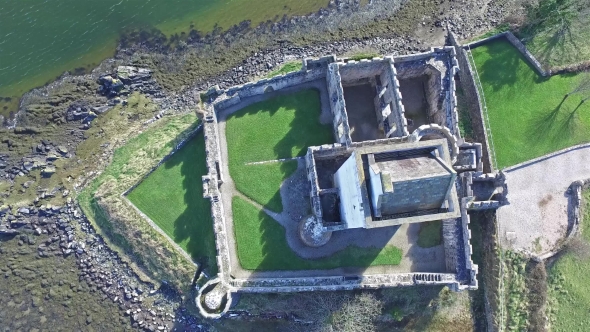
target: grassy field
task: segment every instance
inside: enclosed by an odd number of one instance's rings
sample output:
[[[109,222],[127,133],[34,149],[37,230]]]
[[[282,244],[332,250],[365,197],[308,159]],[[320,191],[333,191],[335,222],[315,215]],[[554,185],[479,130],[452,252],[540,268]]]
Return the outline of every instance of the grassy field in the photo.
[[[133,185],[166,155],[170,153],[176,144],[192,131],[198,122],[194,113],[181,116],[167,117],[154,124],[142,133],[128,140],[114,152],[112,162],[80,194],[77,199],[84,213],[111,248],[119,252],[121,256],[139,275],[143,275],[155,282],[165,280],[182,289],[189,289],[195,266],[182,255],[159,233],[153,228],[121,198],[121,194]],[[121,110],[116,109],[107,113],[119,114]]]
[[[485,95],[494,142],[498,167],[503,168],[570,146],[590,141],[590,103],[580,104],[583,95],[573,94],[564,99],[565,95],[575,89],[582,76],[573,74],[553,76],[547,79],[538,76],[517,50],[505,40],[498,40],[473,49],[473,55]]]
[[[279,69],[272,71],[266,75],[266,78],[271,78],[276,76],[281,75],[300,70],[302,67],[302,62],[300,61],[291,61],[293,62],[288,62],[281,66]]]
[[[309,146],[325,144],[333,142],[330,125],[322,125],[319,121],[321,110],[319,91],[312,89],[277,97],[251,105],[233,114],[227,119],[226,134],[228,148],[230,173],[238,190],[257,202],[276,212],[282,212],[279,189],[282,182],[296,170],[296,163],[291,161],[272,163],[260,165],[248,165],[248,163],[304,156]]]
[[[441,219],[436,221],[426,222],[420,224],[420,228],[419,235],[417,243],[420,247],[424,248],[428,248],[437,246],[442,244],[442,223]]]
[[[590,12],[587,1],[583,0],[540,0],[534,5],[528,8],[528,22],[518,30],[520,36],[528,40],[527,47],[546,68],[554,68],[590,61],[590,45],[588,41],[590,37],[590,21],[589,16]]]
[[[570,251],[561,256],[557,261],[549,270],[551,304],[553,313],[551,326],[553,331],[587,331],[590,324],[590,317],[589,313],[590,303],[590,252],[588,252],[590,245],[590,191],[586,190],[583,194],[583,207],[584,215],[581,227],[581,242],[586,245],[581,245],[577,252]],[[582,251],[580,256],[580,248]]]
[[[402,256],[402,251],[396,247],[374,248],[363,248],[351,246],[331,256],[319,259],[309,260],[301,258],[292,251],[287,243],[285,236],[285,229],[273,219],[246,201],[238,197],[234,197],[232,203],[234,226],[239,260],[243,268],[249,270],[291,270],[330,269],[340,267],[365,267],[375,265],[396,265],[400,263]]]
[[[209,200],[202,197],[202,181],[201,176],[207,173],[204,136],[200,133],[190,141],[144,180],[141,184],[128,194],[129,200],[152,220],[196,261],[203,262],[215,273],[216,267],[216,252]]]

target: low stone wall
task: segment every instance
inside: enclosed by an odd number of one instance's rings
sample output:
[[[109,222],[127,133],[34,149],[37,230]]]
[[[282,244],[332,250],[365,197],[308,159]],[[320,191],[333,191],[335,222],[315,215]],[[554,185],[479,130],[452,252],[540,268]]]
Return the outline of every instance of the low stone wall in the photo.
[[[582,204],[582,192],[590,187],[590,179],[574,181],[569,187],[567,191],[568,195],[568,227],[566,235],[563,241],[561,242],[559,247],[549,252],[539,256],[528,252],[525,253],[533,259],[538,262],[542,261],[554,256],[559,252],[570,242],[573,237],[577,236],[580,231],[580,224],[583,217]]]
[[[122,196],[126,196],[138,186],[152,173],[159,167],[164,163],[170,159],[174,153],[175,153],[180,149],[200,132],[201,132],[203,124],[201,123],[196,127],[190,132],[189,132],[187,136],[179,142],[177,144],[170,153],[160,160],[155,166],[151,168],[151,170],[144,175],[138,182],[122,193]]]

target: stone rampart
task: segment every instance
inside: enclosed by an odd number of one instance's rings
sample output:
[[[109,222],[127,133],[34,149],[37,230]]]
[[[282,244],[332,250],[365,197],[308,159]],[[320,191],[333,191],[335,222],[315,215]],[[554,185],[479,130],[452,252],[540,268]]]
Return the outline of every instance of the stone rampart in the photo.
[[[449,37],[450,42],[456,49],[456,57],[459,67],[459,75],[465,98],[468,106],[472,121],[472,126],[474,134],[474,138],[483,145],[482,153],[483,167],[484,172],[492,172],[494,167],[492,163],[487,132],[485,128],[483,108],[480,94],[475,81],[473,70],[466,51],[457,41],[456,36],[450,32]]]
[[[376,289],[386,287],[393,287],[419,285],[449,285],[452,287],[460,287],[459,282],[453,273],[400,273],[398,274],[383,274],[351,276],[344,277],[340,276],[330,277],[275,278],[255,279],[232,279],[230,285],[235,291],[242,292],[262,293],[285,292],[322,291],[350,290],[359,289]]]
[[[211,214],[213,221],[217,254],[218,276],[225,284],[228,281],[230,269],[230,260],[228,236],[226,228],[224,213],[224,209],[220,195],[219,188],[221,181],[221,175],[219,169],[219,165],[221,161],[221,156],[218,129],[215,111],[213,105],[207,104],[205,107],[206,112],[203,130],[205,137],[205,146],[207,170],[207,175],[203,176],[203,193],[205,198],[209,198],[211,203]]]
[[[218,91],[219,96],[214,102],[216,112],[238,104],[245,99],[265,94],[266,93],[283,89],[326,78],[326,68],[323,66],[310,66],[314,69],[304,69],[309,66],[305,60],[301,70],[269,78],[262,79],[255,82],[249,82],[245,84]]]
[[[457,107],[456,87],[455,76],[460,70],[457,58],[456,57],[456,50],[453,46],[452,48],[448,48],[451,65],[450,72],[448,76],[449,82],[449,87],[446,91],[447,95],[445,99],[445,108],[447,117],[446,121],[446,125],[456,137],[462,137],[459,128],[459,119]]]
[[[467,269],[468,284],[460,285],[460,290],[465,289],[471,289],[473,290],[478,288],[478,279],[477,281],[478,266],[472,262],[472,255],[473,251],[471,243],[471,231],[469,228],[470,218],[467,212],[466,205],[470,198],[465,197],[461,199],[461,216],[460,220],[461,226],[463,243],[464,257],[465,261],[459,265],[466,267]]]

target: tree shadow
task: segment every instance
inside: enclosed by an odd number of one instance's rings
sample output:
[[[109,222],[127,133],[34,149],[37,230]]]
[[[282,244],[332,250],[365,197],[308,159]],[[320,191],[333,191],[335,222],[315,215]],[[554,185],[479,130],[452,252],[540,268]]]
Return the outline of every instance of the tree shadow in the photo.
[[[581,128],[580,117],[578,112],[577,112],[582,103],[580,103],[562,120],[560,125],[554,138],[555,141],[567,141],[575,137]]]
[[[517,81],[517,74],[520,63],[522,60],[533,71],[535,70],[522,55],[513,45],[504,38],[485,44],[485,45],[479,47],[487,47],[487,53],[489,53],[491,57],[484,62],[477,70],[483,83],[491,85],[495,92],[506,86],[513,86]]]
[[[551,134],[556,125],[558,120],[558,116],[563,105],[567,98],[567,96],[564,96],[560,103],[555,107],[553,109],[547,110],[541,115],[537,117],[531,122],[528,130],[531,138],[536,142],[541,142],[547,139]]]

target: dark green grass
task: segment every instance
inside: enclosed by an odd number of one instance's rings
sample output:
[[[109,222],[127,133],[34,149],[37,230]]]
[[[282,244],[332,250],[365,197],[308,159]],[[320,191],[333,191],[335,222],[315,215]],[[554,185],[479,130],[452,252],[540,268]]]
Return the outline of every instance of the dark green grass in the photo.
[[[459,84],[456,89],[457,105],[457,109],[459,117],[459,121],[458,125],[462,137],[469,141],[473,139],[473,133],[472,120],[464,91]]]
[[[441,219],[440,220],[421,223],[420,228],[419,235],[417,243],[419,247],[425,248],[429,248],[437,246],[442,244],[442,223]]]
[[[293,173],[296,168],[296,162],[285,162],[273,164],[255,165],[246,165],[247,163],[304,156],[309,146],[319,145],[333,142],[330,125],[322,125],[319,121],[321,111],[319,91],[311,89],[277,97],[251,105],[231,115],[227,120],[226,131],[229,159],[229,170],[237,188],[248,197],[274,211],[281,212],[282,208],[279,191],[281,182]]]
[[[143,212],[181,247],[197,261],[206,262],[209,268],[215,271],[216,267],[215,257],[216,253],[212,219],[211,218],[210,201],[202,197],[202,176],[207,173],[204,140],[204,136],[200,133],[152,173],[127,196],[131,202]]]
[[[281,75],[300,70],[302,67],[302,63],[299,61],[292,61],[294,62],[289,62],[282,65],[279,69],[272,71],[267,75],[266,74],[266,78],[271,78],[276,76]]]
[[[565,95],[575,88],[580,79],[579,75],[570,74],[553,76],[547,79],[538,76],[517,50],[505,40],[497,40],[474,49],[473,55],[485,94],[494,143],[498,167],[502,168],[513,165],[574,145],[590,141],[590,103],[580,104],[582,96],[574,94],[565,99]]]
[[[279,190],[282,182],[288,177],[296,171],[297,167],[297,161],[293,160],[290,161],[265,164],[245,165],[240,167],[241,171],[232,173],[232,178],[236,184],[236,188],[245,195],[253,199],[273,211],[282,211],[282,203]]]
[[[581,257],[571,252],[568,252],[560,257],[554,265],[550,268],[549,273],[550,287],[554,290],[550,292],[554,300],[552,304],[555,315],[553,315],[552,330],[565,332],[574,331],[587,331],[590,324],[590,317],[589,313],[590,303],[590,261],[589,252],[587,252]],[[583,195],[584,214],[581,226],[581,235],[583,243],[586,243],[586,252],[590,244],[590,191],[586,190]]]
[[[374,248],[362,248],[354,246],[350,246],[328,257],[312,260],[303,259],[295,254],[288,245],[285,235],[285,229],[273,219],[246,201],[238,197],[234,197],[232,203],[233,219],[239,260],[242,267],[248,270],[294,270],[331,269],[341,267],[365,267],[375,265],[398,265],[402,257],[402,250],[396,247]]]

